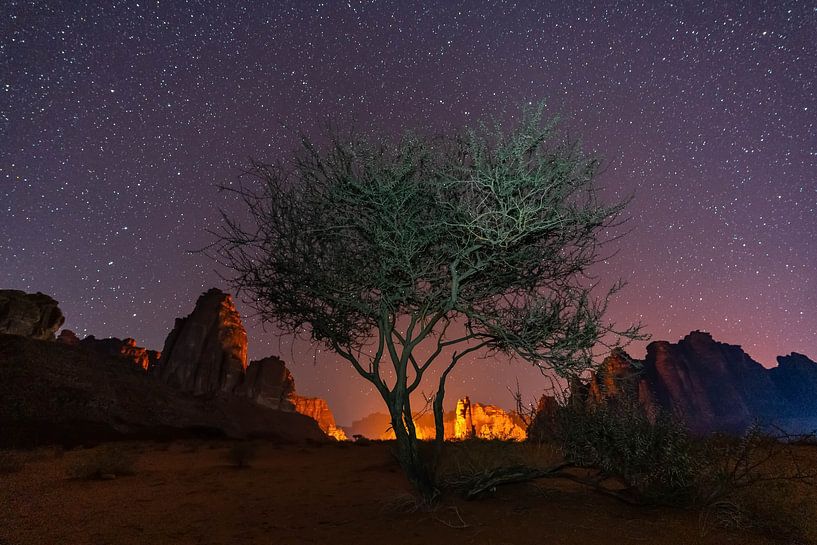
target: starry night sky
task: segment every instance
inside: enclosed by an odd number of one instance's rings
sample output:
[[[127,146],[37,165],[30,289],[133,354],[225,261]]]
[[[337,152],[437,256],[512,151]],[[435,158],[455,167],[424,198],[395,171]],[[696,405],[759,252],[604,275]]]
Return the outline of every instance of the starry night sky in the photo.
[[[616,257],[601,268],[602,278],[630,280],[610,315],[622,323],[642,319],[655,339],[677,340],[692,329],[708,330],[719,340],[742,345],[756,360],[771,366],[776,355],[798,350],[817,359],[817,6],[814,2],[398,2],[376,1],[184,2],[180,1],[22,2],[0,2],[0,287],[45,292],[60,301],[69,328],[81,335],[135,337],[140,344],[159,350],[176,317],[189,313],[197,296],[209,286],[224,287],[207,258],[190,252],[212,241],[205,230],[218,225],[218,206],[232,206],[214,186],[234,178],[249,157],[272,161],[294,150],[299,132],[314,136],[328,116],[386,133],[408,128],[439,132],[511,111],[527,101],[546,100],[551,113],[562,113],[566,129],[608,160],[601,182],[612,197],[634,194],[629,234]],[[300,393],[326,397],[341,424],[380,408],[381,403],[347,364],[302,342],[279,337],[247,318],[253,359],[275,353],[290,361]],[[531,397],[545,386],[537,373],[520,364],[476,359],[461,366],[450,381],[449,402],[466,393],[476,400],[511,406],[508,388],[518,379]]]

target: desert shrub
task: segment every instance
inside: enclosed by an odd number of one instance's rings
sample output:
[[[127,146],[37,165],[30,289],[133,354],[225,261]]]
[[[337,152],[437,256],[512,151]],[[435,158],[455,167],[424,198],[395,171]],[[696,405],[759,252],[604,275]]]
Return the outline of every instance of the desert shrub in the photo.
[[[135,464],[137,457],[136,453],[118,444],[111,444],[101,446],[84,453],[79,453],[80,458],[71,463],[68,468],[69,477],[82,480],[105,479],[135,474]]]
[[[237,468],[246,468],[250,467],[251,463],[256,459],[258,450],[257,445],[251,442],[236,442],[228,450],[226,456],[229,463]]]
[[[699,452],[682,421],[666,413],[649,414],[635,402],[617,400],[597,405],[569,404],[559,408],[555,416],[555,439],[562,450],[566,461],[579,467],[596,469],[601,477],[618,479],[638,501],[674,504],[685,503],[695,495],[696,473],[700,463]]]
[[[701,521],[704,529],[714,526],[725,528],[749,528],[762,531],[779,539],[785,539],[784,543],[817,543],[817,522],[814,518],[814,507],[817,503],[817,470],[812,459],[808,459],[808,448],[797,442],[792,443],[786,435],[770,436],[758,425],[754,425],[740,439],[724,436],[710,438],[703,443],[703,454],[697,482],[698,501],[702,508]]]
[[[8,451],[0,451],[0,475],[16,473],[22,470],[25,464],[21,456],[16,453]]]

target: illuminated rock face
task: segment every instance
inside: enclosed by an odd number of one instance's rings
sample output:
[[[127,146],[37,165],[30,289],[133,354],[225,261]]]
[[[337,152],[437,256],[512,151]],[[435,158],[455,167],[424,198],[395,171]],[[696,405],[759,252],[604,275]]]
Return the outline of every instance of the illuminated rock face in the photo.
[[[217,289],[213,288],[200,296],[192,313],[185,318],[179,318],[166,340],[158,366],[157,376],[166,383],[183,391],[199,394],[221,391],[231,392],[242,382],[247,362],[247,335],[231,297]]]
[[[56,341],[93,351],[106,356],[122,357],[145,371],[157,364],[160,358],[159,352],[139,347],[134,339],[130,338],[123,339],[113,338],[97,339],[92,335],[74,343],[75,335],[69,330],[63,330]]]
[[[470,407],[471,429],[476,437],[483,439],[496,439],[522,441],[527,437],[522,422],[517,416],[494,405],[471,403],[466,396],[465,400]],[[456,438],[461,439],[470,437],[467,432],[469,424],[467,412],[465,421],[460,425],[459,418],[459,403],[458,401],[457,422],[454,430],[466,430],[466,436],[457,435]]]
[[[57,301],[42,293],[29,294],[18,290],[0,290],[0,333],[22,336],[39,340],[53,340],[55,332],[61,327],[65,320]]]
[[[471,404],[469,397],[467,396],[458,400],[456,410],[455,431],[454,436],[458,439],[467,439],[472,438],[477,434],[473,422],[473,418]]]
[[[295,411],[301,414],[308,416],[316,421],[321,429],[329,436],[337,440],[347,440],[345,432],[341,429],[337,427],[332,413],[324,399],[293,395],[291,399],[294,404]]]

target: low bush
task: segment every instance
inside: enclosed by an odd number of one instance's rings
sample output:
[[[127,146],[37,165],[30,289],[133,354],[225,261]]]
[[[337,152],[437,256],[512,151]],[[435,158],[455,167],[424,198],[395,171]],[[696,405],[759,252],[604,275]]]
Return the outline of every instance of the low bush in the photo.
[[[648,414],[637,402],[617,400],[594,406],[565,405],[555,413],[555,438],[567,462],[579,467],[597,470],[600,477],[618,480],[636,500],[648,503],[679,504],[687,503],[695,497],[696,476],[701,464],[701,453],[681,420],[665,413]]]
[[[258,450],[257,445],[251,442],[236,442],[228,450],[226,456],[229,463],[237,468],[246,468],[250,467],[251,463],[256,459]]]
[[[98,447],[86,452],[78,453],[79,458],[69,465],[68,470],[69,477],[81,480],[108,479],[135,474],[136,453],[120,444],[109,444]]]

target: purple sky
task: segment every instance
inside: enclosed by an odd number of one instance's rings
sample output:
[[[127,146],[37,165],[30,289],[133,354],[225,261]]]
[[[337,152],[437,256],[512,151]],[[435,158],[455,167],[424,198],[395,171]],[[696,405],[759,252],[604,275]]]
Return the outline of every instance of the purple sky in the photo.
[[[298,133],[314,135],[324,118],[355,119],[359,126],[381,132],[410,128],[439,131],[508,111],[529,100],[547,99],[551,113],[562,112],[571,133],[609,160],[601,181],[613,196],[633,194],[631,235],[621,243],[621,253],[601,270],[602,278],[630,280],[610,316],[624,323],[642,318],[655,339],[676,340],[694,328],[708,330],[719,340],[741,345],[757,360],[771,366],[776,355],[796,350],[817,358],[817,9],[811,2],[548,3],[544,2],[223,2],[11,2],[0,3],[0,287],[46,292],[60,301],[69,328],[82,335],[133,337],[150,348],[160,348],[176,317],[189,313],[197,296],[209,286],[223,287],[206,257],[187,253],[211,240],[204,230],[218,225],[217,207],[228,205],[214,186],[235,176],[248,157],[272,161],[295,147]],[[252,358],[278,353],[291,364],[300,393],[327,397],[341,424],[379,408],[381,403],[343,361],[262,329],[248,317]],[[454,373],[448,395],[510,406],[508,389],[519,377],[524,393],[533,398],[546,382],[524,365],[474,359]]]

